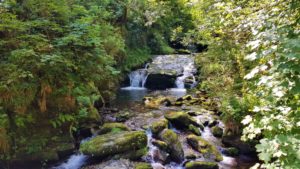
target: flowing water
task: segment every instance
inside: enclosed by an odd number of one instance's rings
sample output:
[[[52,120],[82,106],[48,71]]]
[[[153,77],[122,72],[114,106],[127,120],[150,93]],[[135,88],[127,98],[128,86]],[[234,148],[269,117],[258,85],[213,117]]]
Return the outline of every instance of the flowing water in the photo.
[[[134,130],[142,130],[144,126],[149,125],[155,121],[163,117],[165,111],[174,110],[182,111],[182,107],[162,107],[158,110],[145,110],[142,108],[133,110],[135,106],[139,107],[143,107],[142,100],[146,95],[157,96],[166,96],[176,98],[178,98],[186,94],[186,84],[187,78],[192,88],[197,83],[194,76],[195,70],[194,62],[193,58],[185,55],[177,61],[181,67],[177,65],[182,71],[174,83],[174,88],[163,90],[149,90],[145,88],[145,84],[149,75],[148,70],[149,64],[146,65],[145,68],[132,71],[128,76],[130,80],[130,86],[122,88],[118,91],[116,100],[112,104],[120,109],[132,110],[137,112],[134,117],[125,122],[126,125]],[[147,154],[143,159],[143,161],[150,163],[154,169],[184,169],[184,164],[186,160],[181,163],[169,162],[165,163],[165,159],[168,155],[152,144],[152,140],[156,140],[152,136],[152,132],[148,129],[146,132],[148,139],[148,146],[149,150]],[[80,153],[76,153],[67,160],[58,166],[57,166],[52,169],[78,169],[87,164],[89,157]],[[201,131],[201,137],[216,146],[220,153],[223,148],[223,146],[220,138],[214,137],[209,127],[205,127],[203,131]],[[118,166],[114,168],[127,169],[131,169],[131,167],[123,167],[126,166],[130,166],[130,161],[114,160],[110,160],[99,163],[101,167],[90,167],[93,168],[111,168],[108,166]],[[223,154],[223,161],[218,163],[220,169],[233,169],[238,168],[238,158],[228,157]],[[187,144],[186,139],[187,133],[177,129],[170,124],[169,128],[175,132],[178,136],[185,152],[190,151],[196,152]],[[207,114],[199,115],[195,117],[198,122],[204,119],[212,120],[211,115]],[[194,160],[209,161],[211,160],[200,156]],[[165,60],[162,55],[154,61],[158,62],[157,59],[161,62]],[[224,126],[220,120],[218,124],[222,129]],[[198,110],[198,107],[188,107],[191,111],[194,108]],[[171,67],[167,63],[165,67]],[[83,142],[90,138],[86,138]]]

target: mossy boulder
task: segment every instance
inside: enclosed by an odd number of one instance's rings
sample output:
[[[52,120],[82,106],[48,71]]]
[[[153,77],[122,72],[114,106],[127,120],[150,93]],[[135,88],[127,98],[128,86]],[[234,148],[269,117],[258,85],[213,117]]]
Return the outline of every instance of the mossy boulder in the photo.
[[[162,105],[169,106],[171,105],[171,102],[169,98],[165,97],[155,97],[157,98],[151,97],[144,97],[143,100],[144,104],[146,108],[157,109]]]
[[[190,124],[188,128],[188,132],[189,131],[198,136],[201,136],[201,133],[199,129],[195,126],[191,124]]]
[[[223,159],[222,155],[221,154],[214,145],[210,144],[210,143],[199,136],[193,135],[192,134],[187,137],[187,141],[190,146],[197,151],[203,154],[205,155],[203,156],[207,156],[211,157],[217,161],[222,161]]]
[[[116,121],[119,122],[123,122],[127,121],[130,117],[131,116],[130,112],[121,112],[117,114],[116,117]]]
[[[146,147],[144,148],[132,151],[128,151],[124,153],[114,155],[113,157],[112,155],[112,159],[123,159],[138,160],[148,152],[148,148]]]
[[[197,154],[191,149],[187,149],[189,150],[185,150],[184,156],[185,154],[185,159],[190,159],[188,160],[196,159],[197,158]]]
[[[152,142],[151,140],[152,144],[162,150],[167,151],[168,147],[168,144],[166,142],[158,140],[152,140]]]
[[[130,153],[132,152],[138,154],[136,150],[142,150],[147,147],[147,137],[144,131],[124,131],[123,132],[115,133],[110,133],[98,136],[97,136],[86,142],[80,145],[80,150],[83,154],[101,157],[113,156],[119,154]],[[144,152],[146,151],[142,151],[140,152]]]
[[[167,128],[168,128],[168,121],[165,119],[161,119],[153,123],[152,124],[150,127],[150,129],[153,134],[153,135],[157,135],[163,130]]]
[[[104,123],[104,125],[100,127],[99,131],[96,133],[101,134],[105,134],[111,132],[129,131],[131,130],[124,124],[122,123]]]
[[[173,124],[177,127],[180,128],[188,128],[190,124],[194,125],[198,127],[199,127],[199,125],[195,119],[186,113],[184,112],[175,112],[171,111],[166,113],[164,114],[166,115],[164,115],[166,119],[167,119]]]
[[[217,126],[215,126],[211,128],[212,134],[216,137],[222,137],[223,135],[223,129]]]
[[[217,163],[215,162],[198,161],[197,161],[190,161],[192,162],[188,162],[185,164],[185,168],[188,169],[217,169],[219,168]]]
[[[142,162],[138,162],[140,163],[135,164],[135,168],[133,169],[153,169],[151,165],[152,164]]]
[[[174,161],[178,162],[182,162],[184,159],[184,154],[182,146],[176,133],[173,131],[169,129],[164,129],[159,136],[160,139],[166,143],[170,154],[170,156]]]

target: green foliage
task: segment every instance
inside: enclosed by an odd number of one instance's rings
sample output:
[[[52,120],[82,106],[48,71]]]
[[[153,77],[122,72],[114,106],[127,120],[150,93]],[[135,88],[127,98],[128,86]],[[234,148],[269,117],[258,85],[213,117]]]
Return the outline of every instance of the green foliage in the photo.
[[[203,1],[201,0],[194,4],[192,11],[194,20],[198,23],[199,28],[194,31],[196,34],[193,39],[209,45],[208,51],[203,58],[210,60],[209,66],[199,63],[203,72],[204,87],[210,88],[211,92],[216,96],[221,97],[223,106],[224,118],[228,120],[232,119],[238,124],[241,120],[244,127],[243,134],[243,138],[253,140],[261,138],[260,143],[256,147],[263,164],[258,164],[253,168],[288,168],[293,169],[299,168],[299,152],[300,148],[299,123],[299,48],[299,27],[300,5],[298,1],[291,0],[285,1],[249,1]],[[220,80],[225,75],[230,78],[232,83]],[[218,63],[226,67],[224,72],[215,65]],[[221,91],[216,89],[225,84]]]

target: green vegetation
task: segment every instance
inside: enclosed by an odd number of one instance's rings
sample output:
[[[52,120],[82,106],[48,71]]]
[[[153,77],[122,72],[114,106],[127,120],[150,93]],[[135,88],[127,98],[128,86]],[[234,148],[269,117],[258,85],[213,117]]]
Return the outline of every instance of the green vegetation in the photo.
[[[300,167],[300,53],[300,0],[241,0],[237,1],[221,0],[62,0],[0,0],[0,160],[5,161],[16,158],[18,154],[37,154],[49,147],[55,151],[58,144],[71,142],[72,132],[77,130],[82,124],[92,122],[98,124],[102,123],[102,117],[94,106],[96,102],[100,107],[110,100],[123,77],[132,69],[140,66],[150,59],[152,54],[190,53],[189,49],[193,49],[200,45],[205,51],[196,55],[196,61],[201,74],[198,78],[202,81],[196,89],[206,91],[209,97],[217,98],[221,103],[222,118],[226,126],[224,134],[214,128],[216,135],[240,135],[245,140],[257,142],[256,149],[262,164],[256,164],[255,168],[280,168],[295,169]],[[189,124],[197,125],[194,119],[184,112],[166,113],[166,119],[188,129]],[[178,142],[177,135],[170,130],[164,130],[161,135],[167,142]],[[174,158],[180,161],[182,157],[180,144],[171,147]],[[107,130],[116,135],[123,130],[127,130],[127,126],[110,126]],[[166,126],[164,121],[163,124],[158,123],[151,128],[160,131]],[[208,108],[215,110],[213,102],[202,103]],[[198,104],[203,100],[195,100],[184,100],[191,104]],[[124,121],[128,114],[119,115],[119,121]],[[184,102],[177,100],[176,105],[181,106]],[[148,107],[156,108],[156,103]],[[194,131],[193,126],[189,127]]]
[[[299,55],[300,47],[300,38],[299,34],[300,30],[300,2],[296,0],[270,0],[256,1],[252,0],[248,1],[229,1],[225,0],[217,1],[209,1],[199,0],[192,10],[193,16],[195,23],[199,25],[194,33],[198,36],[194,39],[208,45],[208,51],[198,56],[198,63],[201,69],[201,74],[202,82],[199,88],[208,90],[210,95],[221,98],[223,117],[227,128],[225,132],[228,134],[232,133],[241,134],[241,129],[244,140],[259,140],[259,144],[256,147],[263,164],[258,164],[254,167],[271,168],[299,168],[300,136],[299,90],[300,84],[300,59]]]
[[[86,1],[72,0],[6,0],[0,2],[0,120],[0,159],[9,159],[14,158],[16,153],[21,152],[20,147],[24,148],[25,152],[32,153],[40,151],[45,147],[49,146],[52,137],[60,137],[76,129],[81,123],[90,122],[102,122],[98,112],[93,106],[96,101],[103,105],[114,93],[122,76],[133,68],[142,64],[150,58],[150,54],[174,53],[174,49],[170,47],[172,41],[180,42],[176,39],[172,39],[172,30],[180,26],[183,32],[192,27],[191,14],[183,1],[164,1],[130,0],[123,1],[111,0],[90,0]],[[28,141],[32,134],[41,135],[34,141],[38,144],[32,144]],[[44,130],[52,131],[50,135],[42,136]]]

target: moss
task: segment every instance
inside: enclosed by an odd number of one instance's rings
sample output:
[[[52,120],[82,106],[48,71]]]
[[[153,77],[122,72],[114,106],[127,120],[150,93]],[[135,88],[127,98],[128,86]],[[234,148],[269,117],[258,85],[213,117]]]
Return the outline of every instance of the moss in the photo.
[[[201,134],[200,130],[196,127],[194,125],[190,124],[188,128],[188,132],[189,131],[198,136],[201,136]]]
[[[120,112],[122,113],[118,113],[116,116],[116,121],[119,122],[124,122],[129,119],[131,115],[130,114],[129,112]]]
[[[177,135],[174,131],[167,129],[166,129],[162,131],[160,135],[160,139],[166,143],[167,143],[169,152],[172,159],[178,162],[180,162],[184,160],[184,153],[182,147],[182,146]]]
[[[124,124],[122,123],[105,123],[100,129],[98,132],[98,134],[105,134],[111,132],[129,131],[131,130]]]
[[[221,154],[215,146],[211,144],[207,141],[200,137],[195,135],[190,135],[187,137],[187,141],[190,146],[197,151],[205,155],[212,155],[216,161],[222,161],[223,159],[222,155]]]
[[[152,168],[151,164],[142,162],[136,164],[134,169],[152,169]]]
[[[199,168],[204,169],[217,169],[219,168],[217,163],[215,162],[198,161],[192,161],[194,162],[188,162],[185,164],[185,168],[188,169],[201,169]]]
[[[159,134],[161,131],[167,128],[168,128],[168,121],[165,119],[160,119],[160,120],[153,123],[150,128],[152,133],[155,135]]]
[[[125,132],[117,133],[110,133],[98,136],[97,136],[86,142],[80,145],[80,151],[84,154],[97,156],[104,157],[121,153],[128,152],[145,148],[147,145],[147,137],[145,133],[146,132],[140,131],[123,131]]]
[[[142,157],[147,154],[148,150],[148,148],[146,147],[138,150],[134,150],[119,154],[113,156],[113,159],[121,159],[121,158],[123,159],[138,160]]]
[[[168,148],[168,146],[166,142],[161,141],[157,140],[153,140],[152,143],[153,145],[158,147],[160,149],[166,151]]]
[[[192,100],[194,98],[190,95],[185,95],[187,96],[183,96],[182,99],[185,100]]]
[[[215,126],[211,128],[212,134],[216,137],[222,137],[223,135],[223,129],[217,126]]]
[[[180,101],[176,101],[174,105],[177,106],[182,106],[183,104],[184,103]]]
[[[165,118],[167,119],[176,126],[182,128],[188,128],[190,124],[192,124],[198,127],[199,125],[196,121],[196,120],[186,113],[184,112],[168,112],[166,113],[165,114]]]

